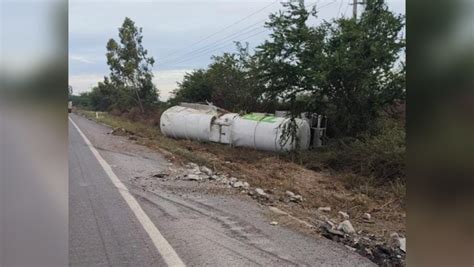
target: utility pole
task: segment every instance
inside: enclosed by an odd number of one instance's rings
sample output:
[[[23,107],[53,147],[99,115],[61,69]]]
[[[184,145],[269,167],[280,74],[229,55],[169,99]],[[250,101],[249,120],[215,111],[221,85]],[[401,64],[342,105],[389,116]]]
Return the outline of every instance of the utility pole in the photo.
[[[353,4],[352,2],[353,8],[353,19],[355,20],[357,19],[358,7],[359,4],[362,5],[366,3],[364,1],[358,2],[358,0],[353,0]]]
[[[357,10],[358,0],[353,0],[353,5],[352,3],[353,7],[353,19],[356,20],[357,18]]]

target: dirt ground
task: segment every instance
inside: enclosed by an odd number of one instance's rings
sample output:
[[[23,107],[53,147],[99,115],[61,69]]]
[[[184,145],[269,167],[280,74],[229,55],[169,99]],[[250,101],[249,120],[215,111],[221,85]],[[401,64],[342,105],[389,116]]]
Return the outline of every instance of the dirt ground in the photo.
[[[310,170],[282,155],[243,148],[234,148],[219,144],[170,139],[160,135],[158,127],[147,126],[124,119],[106,114],[101,114],[98,119],[90,113],[80,113],[90,118],[114,127],[125,128],[117,133],[127,135],[136,142],[161,151],[170,160],[179,165],[184,165],[190,161],[207,167],[220,174],[224,174],[247,182],[253,187],[263,188],[270,195],[269,204],[278,208],[305,222],[309,223],[312,227],[290,218],[282,222],[289,227],[308,234],[322,235],[331,239],[345,244],[352,249],[369,258],[380,265],[404,265],[405,254],[399,250],[390,250],[391,234],[395,232],[402,236],[406,236],[406,214],[404,201],[387,188],[372,188],[376,193],[369,196],[357,190],[351,190],[343,178],[344,174],[327,171],[316,171]],[[323,227],[328,220],[336,225],[345,220],[338,211],[347,212],[350,221],[355,228],[356,234],[350,237],[338,236],[326,233]],[[303,201],[294,202],[288,200],[285,191],[290,191],[303,197]],[[319,207],[330,207],[331,211],[318,211]],[[364,212],[372,215],[370,220],[363,219]]]

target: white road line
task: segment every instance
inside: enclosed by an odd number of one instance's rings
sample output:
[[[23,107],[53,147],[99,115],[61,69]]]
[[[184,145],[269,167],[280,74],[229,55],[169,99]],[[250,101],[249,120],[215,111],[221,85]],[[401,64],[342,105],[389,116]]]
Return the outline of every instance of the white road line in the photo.
[[[164,259],[168,266],[185,266],[184,262],[180,258],[168,242],[153,223],[140,206],[136,199],[131,194],[127,188],[119,179],[115,174],[110,166],[102,157],[83,133],[69,116],[70,121],[77,130],[84,140],[86,144],[94,155],[112,182],[118,189],[120,193],[139,221],[148,234],[159,253]]]

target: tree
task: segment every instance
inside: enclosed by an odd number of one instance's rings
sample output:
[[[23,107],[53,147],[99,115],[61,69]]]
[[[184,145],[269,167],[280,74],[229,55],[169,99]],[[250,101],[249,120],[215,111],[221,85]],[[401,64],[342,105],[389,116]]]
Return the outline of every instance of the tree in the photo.
[[[237,112],[244,111],[253,111],[257,105],[252,76],[248,72],[244,65],[237,54],[232,54],[226,53],[221,56],[213,57],[214,62],[209,65],[208,74],[213,89],[212,94],[212,102],[220,107]]]
[[[324,52],[327,56],[325,69],[329,70],[322,85],[333,106],[330,115],[337,124],[336,133],[345,133],[353,135],[365,130],[370,127],[383,109],[396,101],[405,99],[405,65],[396,66],[400,53],[405,46],[405,42],[400,38],[400,32],[404,25],[404,17],[396,16],[389,10],[383,0],[368,0],[365,9],[358,21],[345,19],[336,20],[333,24],[325,24],[329,32]]]
[[[257,98],[254,90],[254,86],[252,77],[238,54],[225,53],[221,56],[217,56],[213,57],[213,62],[209,65],[207,69],[200,69],[186,74],[182,82],[178,84],[178,88],[174,92],[175,97],[169,101],[172,105],[180,102],[204,102],[208,101],[222,108],[237,112],[242,111],[250,111],[257,107]]]
[[[262,98],[281,102],[290,107],[295,114],[308,108],[304,105],[293,105],[299,96],[306,94],[314,94],[314,100],[321,99],[320,89],[317,85],[324,76],[325,71],[321,62],[324,61],[323,49],[324,49],[323,43],[326,33],[324,29],[320,28],[310,28],[306,23],[311,14],[316,14],[308,11],[302,2],[297,3],[291,2],[282,4],[288,11],[281,11],[277,14],[272,14],[269,21],[265,26],[273,30],[269,40],[267,40],[261,45],[257,47],[255,56],[257,64],[255,72],[260,85]]]
[[[178,88],[173,92],[174,98],[170,102],[176,104],[179,102],[201,102],[212,101],[212,94],[213,88],[211,84],[206,70],[202,69],[198,69],[190,73],[186,73],[184,77],[182,82],[178,83]]]
[[[158,101],[158,92],[152,81],[153,77],[152,68],[154,61],[153,57],[148,57],[148,51],[142,47],[142,28],[137,28],[132,20],[126,17],[119,31],[120,44],[113,39],[109,40],[106,47],[107,51],[106,55],[108,64],[111,72],[109,80],[105,80],[102,86],[107,86],[111,84],[115,91],[114,96],[118,98],[114,102],[120,104],[119,108],[129,108],[137,104],[143,113],[145,108],[151,105]]]
[[[405,75],[405,67],[395,67],[401,50],[406,46],[399,34],[404,25],[402,16],[397,16],[390,12],[383,0],[367,0],[365,10],[359,20],[342,18],[313,27],[307,25],[308,18],[317,16],[316,10],[308,11],[302,3],[284,3],[287,10],[270,16],[270,21],[265,25],[273,30],[271,38],[258,47],[255,54],[257,65],[256,70],[262,97],[279,101],[288,106],[294,116],[302,111],[310,111],[328,114],[332,122],[333,134],[354,136],[370,127],[383,108],[404,97],[405,93],[404,79]]]

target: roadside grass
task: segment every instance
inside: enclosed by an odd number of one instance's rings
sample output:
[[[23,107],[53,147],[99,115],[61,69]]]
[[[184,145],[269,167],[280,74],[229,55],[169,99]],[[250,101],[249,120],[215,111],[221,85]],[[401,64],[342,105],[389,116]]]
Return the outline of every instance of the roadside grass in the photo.
[[[160,151],[169,159],[178,164],[184,164],[189,161],[209,167],[216,172],[224,173],[246,181],[255,187],[260,187],[272,193],[278,199],[283,199],[286,190],[302,195],[305,200],[298,205],[290,203],[292,213],[311,222],[314,218],[314,210],[322,206],[331,206],[334,210],[326,215],[333,218],[338,218],[337,212],[341,210],[351,214],[351,221],[356,228],[384,236],[391,232],[405,233],[405,183],[403,179],[397,179],[393,176],[377,176],[380,172],[373,168],[374,164],[379,164],[377,158],[398,158],[383,151],[391,149],[391,143],[398,144],[399,140],[395,142],[391,141],[389,137],[377,137],[377,142],[381,143],[386,147],[381,149],[377,146],[365,148],[360,144],[353,146],[345,144],[345,148],[340,151],[334,151],[335,147],[328,147],[313,151],[291,154],[282,154],[265,152],[244,148],[234,148],[225,145],[213,143],[202,143],[194,141],[173,139],[163,136],[160,131],[159,126],[151,125],[139,120],[133,121],[125,117],[100,112],[98,119],[95,112],[81,110],[77,110],[76,113],[114,128],[122,128],[138,137],[138,143]],[[361,166],[357,160],[340,163],[344,158],[349,156],[344,154],[349,154],[371,162]],[[365,224],[362,219],[362,215],[366,212],[371,213],[374,218],[379,218],[372,224]],[[383,153],[379,157],[377,153]]]

